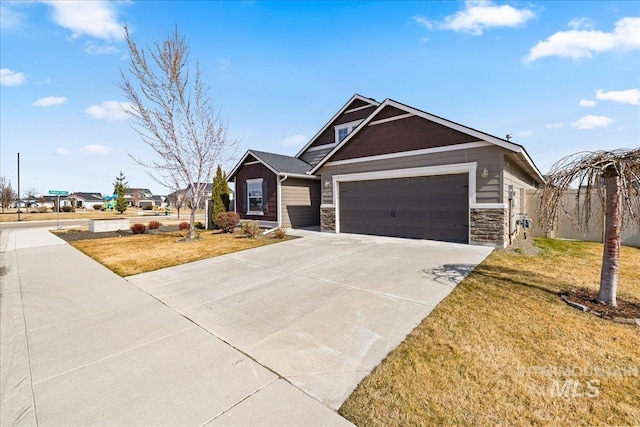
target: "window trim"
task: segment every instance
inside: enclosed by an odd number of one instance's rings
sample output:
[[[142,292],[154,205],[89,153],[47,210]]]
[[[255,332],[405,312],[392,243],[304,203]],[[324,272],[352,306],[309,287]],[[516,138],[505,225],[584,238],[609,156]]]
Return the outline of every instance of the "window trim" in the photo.
[[[364,121],[364,119],[360,119],[355,121],[344,123],[334,126],[334,144],[338,144],[340,142],[339,137],[339,131],[344,129],[348,129],[347,134],[343,140],[362,122]]]
[[[246,179],[247,194],[245,195],[247,203],[247,210],[246,215],[263,216],[265,212],[261,211],[251,211],[250,208],[251,204],[250,203],[249,188],[249,184],[254,184],[259,182],[261,190],[262,193],[262,188],[263,178],[256,178],[252,179]],[[264,194],[261,194],[260,198],[261,200],[261,205],[263,204],[263,200]],[[256,198],[256,196],[253,197]]]

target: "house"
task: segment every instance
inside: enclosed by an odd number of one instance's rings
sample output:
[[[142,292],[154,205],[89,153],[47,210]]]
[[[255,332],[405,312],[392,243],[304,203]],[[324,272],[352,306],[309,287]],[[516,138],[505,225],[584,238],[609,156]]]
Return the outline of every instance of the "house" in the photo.
[[[425,239],[489,246],[506,247],[518,229],[516,221],[522,213],[525,190],[538,188],[545,181],[523,146],[389,99],[380,102],[355,94],[294,157],[249,150],[229,174],[237,193],[235,208],[242,219],[260,220],[263,226],[282,226],[301,227],[316,224],[324,232],[365,234]]]
[[[68,198],[74,200],[74,202],[76,209],[94,209],[93,206],[95,205],[99,205],[102,207],[104,203],[104,198],[101,193],[76,192],[71,194]]]
[[[145,188],[127,188],[125,192],[125,199],[129,207],[137,207],[141,208],[147,205],[153,205],[152,196],[153,198],[153,193],[149,189]]]

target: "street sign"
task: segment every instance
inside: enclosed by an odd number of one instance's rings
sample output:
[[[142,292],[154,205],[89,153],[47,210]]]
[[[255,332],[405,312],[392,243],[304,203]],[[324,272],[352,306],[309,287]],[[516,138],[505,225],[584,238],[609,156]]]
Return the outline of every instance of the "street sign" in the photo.
[[[68,191],[54,190],[49,190],[48,193],[49,195],[64,196],[68,196],[69,194],[69,192]]]

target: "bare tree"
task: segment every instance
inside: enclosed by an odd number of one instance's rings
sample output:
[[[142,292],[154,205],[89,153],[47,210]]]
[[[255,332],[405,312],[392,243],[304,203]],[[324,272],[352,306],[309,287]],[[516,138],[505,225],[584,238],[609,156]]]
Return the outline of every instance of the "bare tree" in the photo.
[[[131,194],[131,200],[133,207],[139,207],[139,203],[142,197],[141,193],[140,191],[136,189]]]
[[[26,207],[30,207],[36,200],[39,194],[35,188],[30,187],[24,192],[23,196],[25,200]]]
[[[154,41],[153,45],[148,47],[149,53],[137,46],[125,25],[124,29],[129,51],[129,61],[128,74],[121,70],[121,79],[118,85],[131,105],[126,111],[133,120],[132,126],[140,136],[143,142],[155,152],[156,158],[149,161],[143,160],[138,156],[129,155],[140,165],[144,166],[153,180],[169,189],[186,189],[187,205],[191,209],[189,239],[195,239],[194,225],[196,209],[201,203],[205,187],[212,178],[215,165],[230,160],[235,154],[239,141],[227,139],[227,123],[222,121],[218,111],[213,105],[197,61],[192,75],[189,63],[189,48],[187,39],[176,29],[160,41]]]
[[[12,202],[17,198],[16,192],[13,189],[10,180],[3,176],[0,179],[0,206],[3,213],[5,209],[9,207]]]
[[[592,213],[592,196],[598,197],[604,207],[605,219],[604,247],[598,301],[616,307],[620,250],[620,232],[625,220],[640,224],[640,148],[608,151],[586,152],[577,153],[563,158],[552,167],[547,177],[538,214],[548,229],[553,226],[560,208],[572,218],[574,227],[579,230],[586,228]],[[577,185],[576,208],[572,211],[563,205],[562,196],[573,185]]]

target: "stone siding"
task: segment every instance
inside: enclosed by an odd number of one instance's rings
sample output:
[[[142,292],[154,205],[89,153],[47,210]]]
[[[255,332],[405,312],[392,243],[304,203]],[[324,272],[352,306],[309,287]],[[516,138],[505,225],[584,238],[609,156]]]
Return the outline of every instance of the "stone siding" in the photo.
[[[335,208],[321,208],[321,232],[335,232],[336,229],[335,224]]]
[[[509,240],[508,235],[509,224],[508,223],[509,218],[506,209],[502,208],[472,208],[470,211],[470,244],[500,247],[503,248],[507,246]]]

